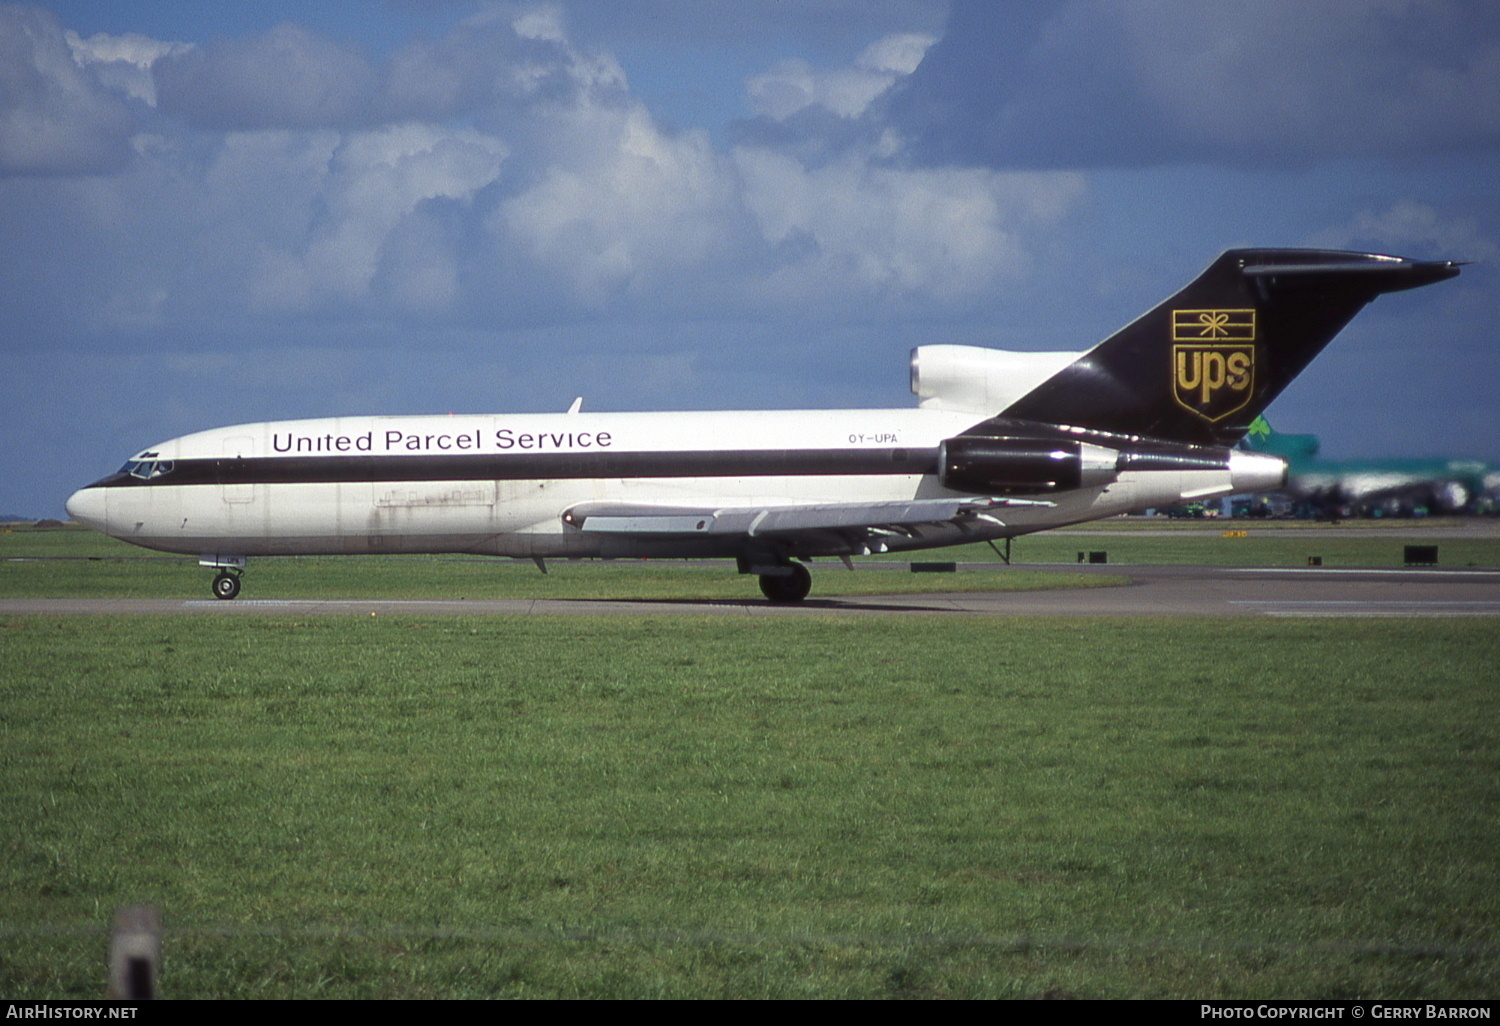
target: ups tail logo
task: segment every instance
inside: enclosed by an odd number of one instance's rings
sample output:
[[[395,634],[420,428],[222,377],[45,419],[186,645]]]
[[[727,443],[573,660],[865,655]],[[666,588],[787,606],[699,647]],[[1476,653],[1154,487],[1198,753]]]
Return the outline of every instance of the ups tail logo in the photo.
[[[1246,406],[1253,393],[1254,382],[1255,348],[1253,344],[1175,344],[1173,348],[1174,378],[1174,397],[1181,406],[1211,422],[1217,422]]]
[[[1171,321],[1174,397],[1178,404],[1211,423],[1219,421],[1245,407],[1253,394],[1257,331],[1256,309],[1183,309],[1172,311]]]

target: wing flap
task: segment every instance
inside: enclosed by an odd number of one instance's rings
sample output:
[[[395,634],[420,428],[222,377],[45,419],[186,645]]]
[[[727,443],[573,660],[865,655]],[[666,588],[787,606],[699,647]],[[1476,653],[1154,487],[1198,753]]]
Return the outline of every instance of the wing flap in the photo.
[[[749,534],[754,537],[813,530],[888,527],[952,521],[964,506],[973,504],[970,500],[945,500],[837,504],[823,504],[797,507],[769,508],[761,512],[751,524]]]
[[[656,537],[678,537],[686,535],[742,535],[753,538],[784,536],[816,531],[903,529],[925,524],[959,523],[975,520],[995,522],[988,512],[999,508],[1021,506],[1051,506],[1051,502],[1020,499],[954,498],[860,503],[830,503],[778,506],[703,508],[636,506],[613,503],[585,503],[571,508],[563,514],[563,521],[587,533]]]

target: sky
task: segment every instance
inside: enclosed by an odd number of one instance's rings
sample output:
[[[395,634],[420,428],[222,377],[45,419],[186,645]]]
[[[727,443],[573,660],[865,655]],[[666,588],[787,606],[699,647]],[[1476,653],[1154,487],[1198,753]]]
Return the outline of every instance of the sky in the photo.
[[[565,411],[577,395],[588,410],[737,409],[911,406],[906,355],[917,344],[957,343],[1026,350],[1084,350],[1168,296],[1231,246],[1320,246],[1474,262],[1457,281],[1377,299],[1267,411],[1277,429],[1321,435],[1325,457],[1464,456],[1500,462],[1500,4],[1447,0],[621,0],[498,3],[451,0],[279,0],[206,4],[190,0],[0,2],[0,433],[0,514],[60,517],[66,496],[159,440],[238,422],[340,415]]]

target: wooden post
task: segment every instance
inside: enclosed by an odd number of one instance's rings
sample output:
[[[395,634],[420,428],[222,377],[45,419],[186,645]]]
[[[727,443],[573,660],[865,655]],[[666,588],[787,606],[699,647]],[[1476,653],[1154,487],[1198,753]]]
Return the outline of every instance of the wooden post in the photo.
[[[158,998],[157,987],[161,957],[161,915],[155,907],[146,904],[121,907],[115,914],[110,933],[107,1000],[146,1000]]]

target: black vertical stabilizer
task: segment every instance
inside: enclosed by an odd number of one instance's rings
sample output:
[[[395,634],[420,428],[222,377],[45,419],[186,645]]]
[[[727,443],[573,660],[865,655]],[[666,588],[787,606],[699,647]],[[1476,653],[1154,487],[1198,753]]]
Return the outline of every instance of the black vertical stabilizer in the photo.
[[[1397,257],[1336,251],[1289,249],[1249,249],[1227,251],[1186,288],[1100,344],[1000,413],[1000,417],[1207,445],[1231,446],[1281,391],[1366,304],[1382,293],[1417,287],[1455,276],[1459,267],[1453,262],[1419,262]]]

